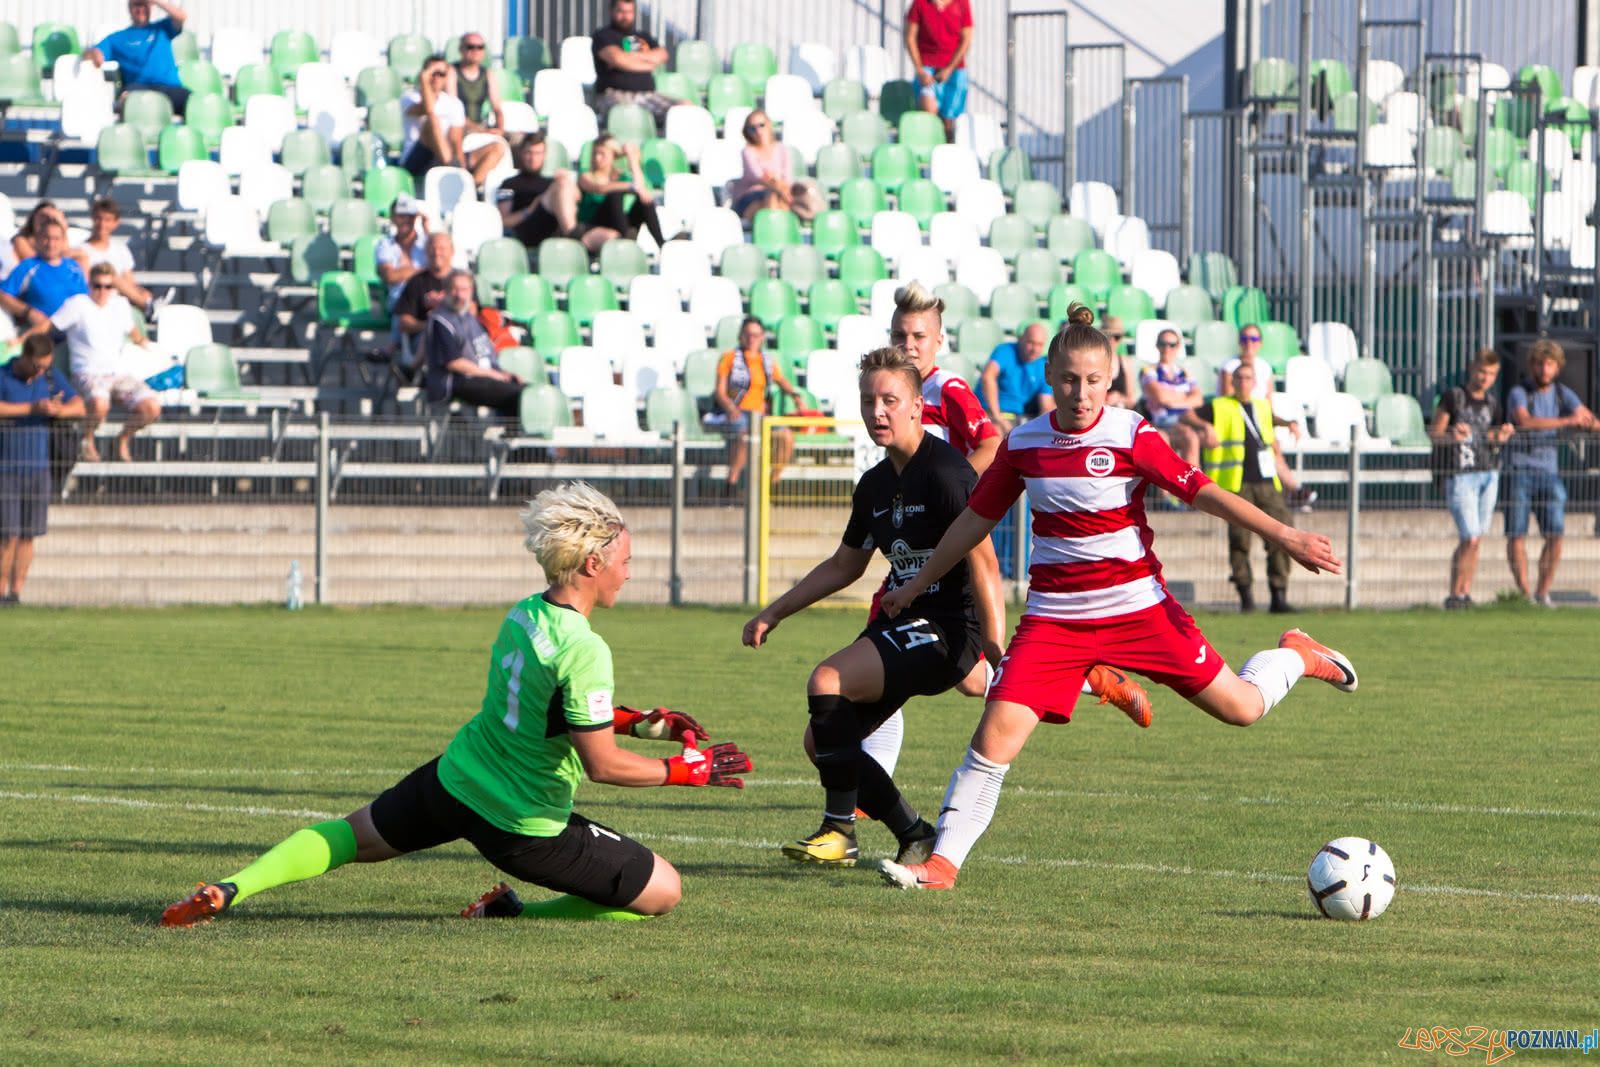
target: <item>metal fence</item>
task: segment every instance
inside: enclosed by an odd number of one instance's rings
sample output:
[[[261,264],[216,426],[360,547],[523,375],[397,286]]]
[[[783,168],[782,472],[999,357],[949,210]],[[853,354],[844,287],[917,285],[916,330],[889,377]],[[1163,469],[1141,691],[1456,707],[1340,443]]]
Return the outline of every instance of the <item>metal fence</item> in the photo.
[[[475,422],[439,431],[422,419],[333,423],[325,419],[280,427],[277,445],[265,419],[149,430],[136,439],[134,463],[72,461],[75,433],[60,435],[47,534],[41,538],[21,598],[28,603],[74,605],[283,601],[297,570],[305,603],[499,603],[517,597],[542,579],[523,546],[517,508],[540,489],[577,477],[594,483],[619,503],[635,534],[630,598],[644,602],[741,603],[757,598],[758,539],[771,542],[769,593],[774,596],[835,546],[858,463],[853,450],[820,438],[812,449],[801,434],[796,455],[770,494],[765,519],[744,486],[728,487],[721,443],[629,445],[512,441]],[[1303,485],[1319,493],[1315,507],[1294,522],[1328,534],[1348,564],[1345,576],[1295,574],[1291,598],[1306,607],[1398,607],[1439,602],[1446,593],[1455,533],[1441,488],[1445,470],[1429,447],[1362,440],[1356,452],[1325,444],[1285,450]],[[1600,435],[1570,435],[1558,447],[1567,495],[1565,548],[1552,595],[1561,604],[1600,604]],[[1158,494],[1151,494],[1151,519],[1168,582],[1185,602],[1222,607],[1235,603],[1223,525],[1199,512],[1163,509]],[[1502,519],[1496,519],[1482,545],[1478,600],[1510,591]],[[0,427],[0,455],[11,455],[18,428]],[[1258,593],[1266,583],[1260,547],[1254,548]],[[1537,526],[1528,553],[1538,559]],[[1502,515],[1512,490],[1501,491]]]

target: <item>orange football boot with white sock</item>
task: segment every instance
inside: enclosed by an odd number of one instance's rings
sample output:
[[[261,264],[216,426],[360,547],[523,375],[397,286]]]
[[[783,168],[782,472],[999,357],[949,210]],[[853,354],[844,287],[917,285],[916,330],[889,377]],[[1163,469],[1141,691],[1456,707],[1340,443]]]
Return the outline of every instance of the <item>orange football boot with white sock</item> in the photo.
[[[1349,659],[1341,653],[1317,642],[1301,630],[1293,629],[1284,633],[1280,638],[1279,647],[1295,651],[1302,657],[1306,676],[1325,681],[1344,692],[1354,692],[1358,685],[1357,675]]]

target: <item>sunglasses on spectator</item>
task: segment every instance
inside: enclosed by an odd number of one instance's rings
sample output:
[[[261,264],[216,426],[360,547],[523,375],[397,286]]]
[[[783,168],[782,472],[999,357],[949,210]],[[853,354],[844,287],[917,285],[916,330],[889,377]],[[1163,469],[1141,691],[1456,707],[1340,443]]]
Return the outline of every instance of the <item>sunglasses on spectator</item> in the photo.
[[[1262,339],[1261,335],[1257,334],[1241,334],[1239,339],[1243,342],[1248,343],[1259,343]]]
[[[482,50],[486,47],[484,43],[480,42],[467,42],[461,46],[463,50]]]
[[[1174,341],[1166,341],[1158,340],[1155,345],[1159,349],[1179,348],[1178,342]]]

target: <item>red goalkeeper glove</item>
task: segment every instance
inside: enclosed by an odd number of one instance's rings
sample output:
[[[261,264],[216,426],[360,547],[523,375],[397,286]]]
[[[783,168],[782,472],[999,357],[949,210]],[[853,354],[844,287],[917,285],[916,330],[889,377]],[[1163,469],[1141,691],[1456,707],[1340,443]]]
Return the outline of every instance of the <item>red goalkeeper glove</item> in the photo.
[[[702,727],[689,715],[666,708],[658,707],[646,712],[625,706],[615,706],[614,711],[614,732],[646,739],[670,740],[693,747],[697,741],[709,738],[709,732]]]
[[[730,741],[711,746],[703,752],[687,747],[680,756],[662,760],[667,769],[667,785],[692,786],[725,786],[743,789],[744,781],[736,775],[752,771],[752,763],[748,755]]]

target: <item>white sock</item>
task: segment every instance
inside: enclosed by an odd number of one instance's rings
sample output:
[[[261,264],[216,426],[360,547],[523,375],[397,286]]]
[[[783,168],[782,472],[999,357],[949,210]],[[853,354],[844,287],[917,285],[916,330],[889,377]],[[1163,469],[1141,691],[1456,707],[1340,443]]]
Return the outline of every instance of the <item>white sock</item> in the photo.
[[[992,685],[996,675],[995,667],[985,659],[982,662],[984,667],[985,679],[983,688],[985,697],[987,697],[988,690]]]
[[[903,744],[904,722],[903,709],[898,709],[876,729],[861,741],[862,751],[872,758],[892,777]]]
[[[938,834],[934,851],[959,868],[992,819],[1004,777],[1010,766],[993,763],[969,748],[962,763],[952,774],[937,822]]]
[[[1304,662],[1299,653],[1291,649],[1277,648],[1260,652],[1251,657],[1240,670],[1239,677],[1257,687],[1263,698],[1263,716],[1285,696],[1290,688],[1301,678],[1304,672]]]
[[[1086,677],[1081,687],[1081,694],[1093,695],[1094,691]]]

